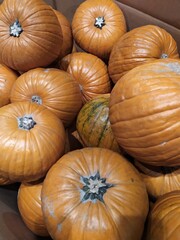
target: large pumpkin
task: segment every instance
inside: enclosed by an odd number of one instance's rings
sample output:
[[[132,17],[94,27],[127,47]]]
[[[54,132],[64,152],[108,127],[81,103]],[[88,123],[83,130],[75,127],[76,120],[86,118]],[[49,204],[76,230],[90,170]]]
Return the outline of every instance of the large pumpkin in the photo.
[[[138,172],[131,163],[117,153],[108,149],[91,147],[72,151],[62,156],[52,167],[47,174],[42,186],[42,208],[47,228],[51,236],[55,240],[65,240],[69,239],[88,240],[96,239],[97,240],[117,240],[121,239],[126,240],[140,240],[141,238],[145,220],[148,212],[148,199],[145,186]]]
[[[28,102],[17,102],[6,105],[0,108],[0,143],[0,176],[4,177],[16,182],[27,181],[34,181],[44,176],[52,165],[63,155],[65,144],[65,132],[64,127],[61,121],[54,113],[42,106]]]
[[[146,236],[145,240],[178,240],[180,235],[180,191],[174,191],[164,195],[156,201],[151,210],[148,217],[147,221],[147,225]]]
[[[59,62],[59,68],[64,70],[71,74],[76,82],[78,83],[81,90],[82,99],[83,103],[85,103],[90,100],[102,94],[110,93],[111,91],[111,82],[108,75],[107,66],[101,59],[94,55],[89,53],[81,52],[76,52],[69,54],[63,58]]]
[[[18,188],[17,203],[19,212],[24,222],[29,229],[35,234],[39,236],[49,236],[49,234],[45,225],[41,207],[41,199],[42,181],[37,181],[39,182],[25,183],[21,183],[19,189]]]
[[[114,1],[110,0],[87,0],[82,2],[76,10],[73,16],[72,22],[72,26],[73,36],[77,44],[81,48],[85,51],[93,54],[103,59],[108,59],[112,48],[114,44],[126,31],[126,23],[124,15],[122,11],[119,7]]]
[[[77,116],[76,123],[76,128],[81,142],[82,142],[83,146],[94,147],[102,147],[110,149],[119,152],[121,152],[119,145],[118,145],[116,140],[113,135],[109,119],[109,104],[110,94],[106,94],[99,96],[86,103],[81,109]]]
[[[1,107],[5,105],[10,103],[10,93],[13,85],[18,77],[18,74],[14,71],[6,66],[2,64],[0,64],[0,107]]]
[[[16,81],[12,89],[10,98],[11,102],[25,101],[36,102],[36,103],[44,106],[50,110],[60,118],[65,126],[68,126],[74,119],[78,113],[82,105],[81,94],[78,84],[74,80],[70,74],[64,71],[58,69],[52,68],[37,68],[28,71],[21,75]]]
[[[164,194],[172,191],[179,190],[180,188],[180,167],[164,167],[152,166],[144,164],[138,161],[135,161],[134,163],[136,167],[140,172],[144,182],[145,182],[148,193],[153,200],[158,198]]]
[[[144,25],[146,26],[141,26],[134,29],[124,34],[114,45],[111,52],[108,64],[108,68],[109,74],[113,82],[115,83],[125,74],[130,70],[142,64],[153,61],[157,59],[168,58],[179,58],[177,44],[173,38],[170,33],[169,33],[164,29],[154,25]]]
[[[11,68],[22,72],[37,67],[41,67],[49,65],[52,62],[58,57],[61,50],[62,44],[62,31],[57,18],[52,8],[42,0],[20,0],[4,0],[1,5],[0,12],[0,61],[6,65]]]
[[[163,60],[157,60],[152,63],[144,64],[131,70],[118,81],[111,92],[109,117],[114,135],[119,145],[123,147],[127,153],[128,153],[136,159],[149,165],[164,166],[180,166],[180,139],[180,60],[165,59]]]

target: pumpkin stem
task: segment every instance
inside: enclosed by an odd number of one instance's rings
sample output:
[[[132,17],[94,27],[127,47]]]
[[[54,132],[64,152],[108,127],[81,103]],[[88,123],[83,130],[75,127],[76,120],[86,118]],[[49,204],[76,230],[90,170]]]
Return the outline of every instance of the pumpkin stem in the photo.
[[[161,55],[161,59],[168,58],[168,54],[164,53]]]
[[[26,116],[20,117],[18,119],[18,127],[21,129],[25,130],[29,130],[33,128],[36,123],[33,119],[32,116],[28,115],[24,115]]]
[[[94,176],[86,177],[82,177],[82,181],[84,185],[82,189],[83,193],[82,203],[84,201],[90,200],[92,201],[97,199],[98,200],[102,202],[104,202],[103,197],[108,188],[113,187],[113,184],[106,183],[106,178],[101,178],[99,172],[97,172]]]
[[[20,35],[23,31],[23,30],[18,20],[16,19],[14,23],[10,25],[10,36],[19,37]]]
[[[31,97],[31,101],[36,103],[40,105],[41,103],[42,105],[42,98],[41,100],[40,96],[36,95],[34,95]]]
[[[98,28],[102,29],[103,26],[106,25],[104,17],[98,16],[100,17],[95,18],[95,21],[94,26]]]

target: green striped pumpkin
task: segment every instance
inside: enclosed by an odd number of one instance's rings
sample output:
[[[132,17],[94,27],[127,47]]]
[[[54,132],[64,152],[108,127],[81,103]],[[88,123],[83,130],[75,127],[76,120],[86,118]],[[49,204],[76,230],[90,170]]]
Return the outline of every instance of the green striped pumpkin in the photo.
[[[76,124],[76,126],[77,132],[73,135],[77,137],[84,147],[101,147],[110,149],[117,152],[121,152],[121,150],[115,139],[111,129],[111,127],[109,119],[109,104],[110,94],[103,94],[87,102],[81,109],[77,117]]]

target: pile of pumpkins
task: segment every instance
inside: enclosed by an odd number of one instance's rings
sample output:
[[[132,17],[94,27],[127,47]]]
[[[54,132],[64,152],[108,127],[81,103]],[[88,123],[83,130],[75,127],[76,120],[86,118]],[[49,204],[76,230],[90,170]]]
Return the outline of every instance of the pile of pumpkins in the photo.
[[[0,7],[0,140],[0,185],[19,183],[17,201],[19,212],[25,224],[34,234],[56,240],[106,240],[174,240],[180,237],[180,69],[180,60],[176,42],[166,30],[154,25],[141,26],[132,30],[128,30],[125,15],[114,0],[86,0],[77,7],[71,23],[62,13],[54,9],[42,0],[4,0]]]

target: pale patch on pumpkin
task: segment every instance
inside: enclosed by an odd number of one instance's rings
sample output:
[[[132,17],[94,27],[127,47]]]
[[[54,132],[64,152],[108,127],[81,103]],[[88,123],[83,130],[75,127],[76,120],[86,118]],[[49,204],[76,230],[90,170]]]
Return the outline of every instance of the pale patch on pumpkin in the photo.
[[[44,198],[44,211],[50,213],[48,214],[52,217],[55,217],[54,209],[53,202],[49,202],[48,198]]]
[[[57,231],[60,232],[62,231],[62,224],[60,222],[57,226]]]
[[[168,63],[164,62],[166,63],[161,63],[162,66],[165,66],[173,72],[178,73],[176,74],[180,74],[180,63],[179,62],[169,63]],[[163,69],[164,70],[160,69],[159,69],[159,72],[167,72]]]

